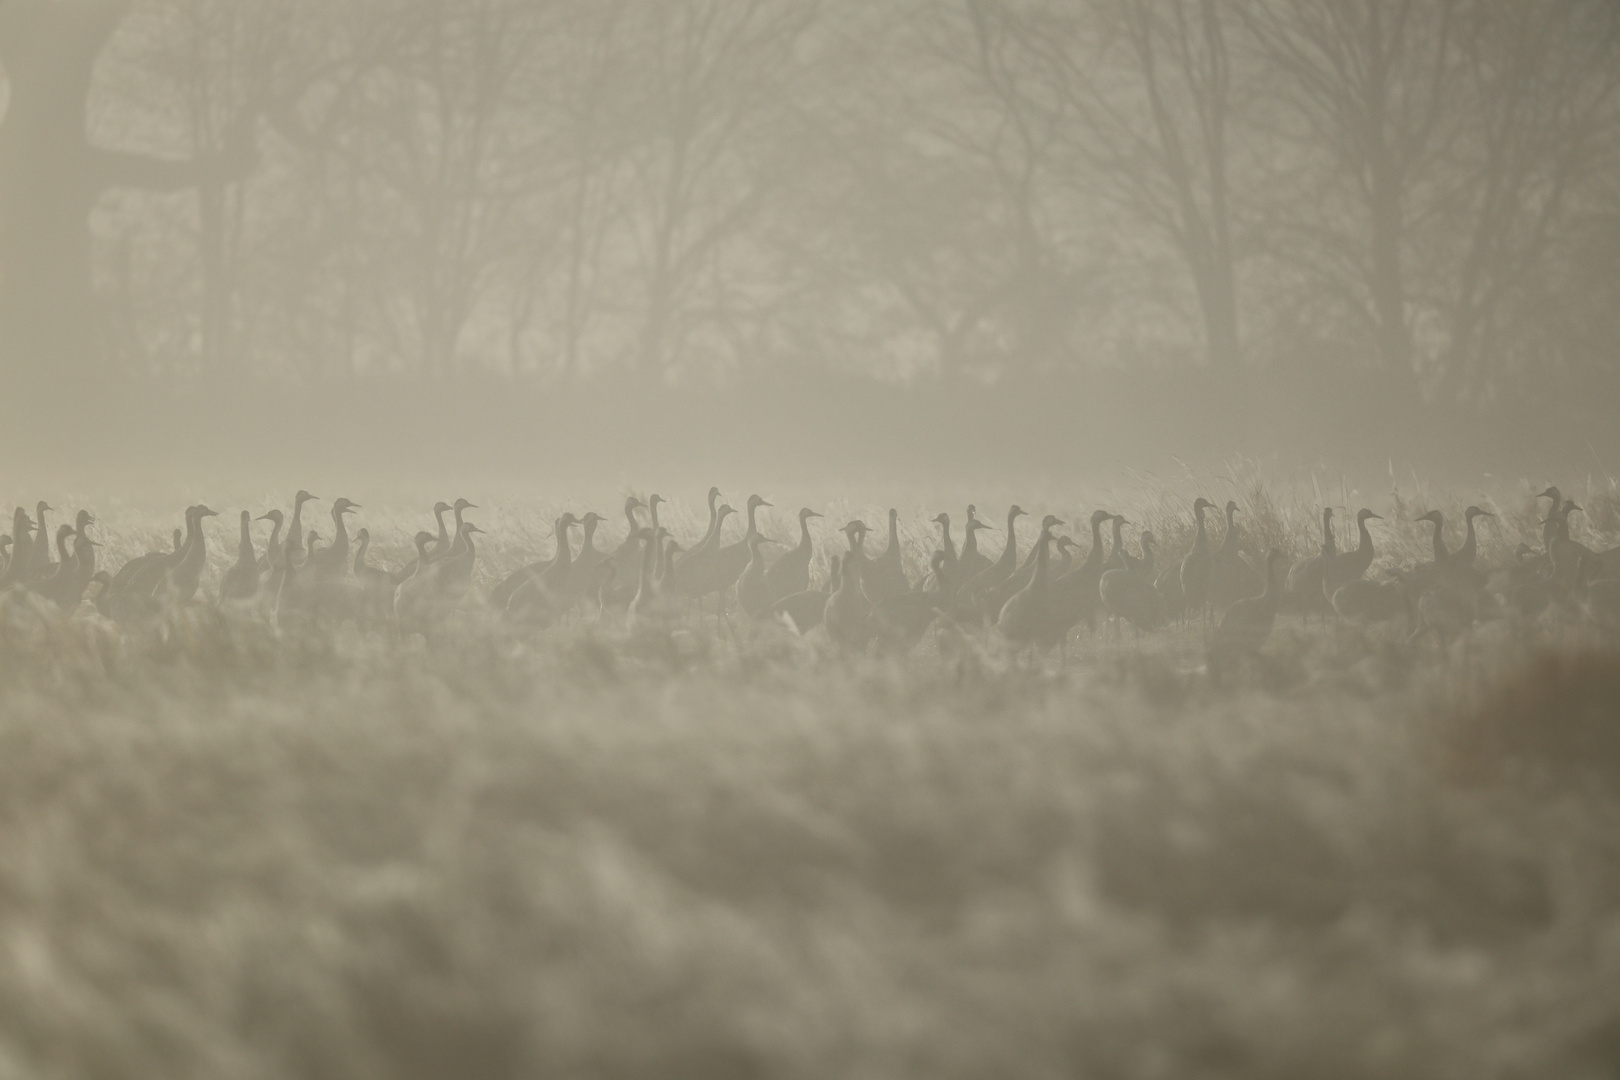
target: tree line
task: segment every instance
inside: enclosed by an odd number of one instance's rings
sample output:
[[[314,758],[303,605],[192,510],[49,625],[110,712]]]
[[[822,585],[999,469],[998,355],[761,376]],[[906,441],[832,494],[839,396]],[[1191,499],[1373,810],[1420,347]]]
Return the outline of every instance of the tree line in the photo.
[[[993,379],[1011,373],[1140,367],[1245,372],[1329,363],[1457,401],[1588,386],[1614,374],[1620,329],[1620,8],[1602,0],[548,0],[0,0],[0,348],[17,371],[116,370],[307,381],[385,373],[436,379],[468,375],[565,380],[615,373],[653,382],[813,367],[890,378]]]

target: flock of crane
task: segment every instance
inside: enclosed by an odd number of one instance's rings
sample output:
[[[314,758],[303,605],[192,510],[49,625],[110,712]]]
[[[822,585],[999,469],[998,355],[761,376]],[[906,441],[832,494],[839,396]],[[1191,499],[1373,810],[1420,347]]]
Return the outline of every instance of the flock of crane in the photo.
[[[1258,567],[1241,552],[1237,503],[1193,502],[1194,540],[1182,558],[1160,565],[1152,531],[1140,532],[1136,554],[1128,548],[1125,516],[1098,508],[1089,518],[1089,550],[1056,531],[1067,523],[1047,514],[1032,546],[1021,551],[1016,528],[1022,507],[1009,508],[999,557],[993,559],[979,549],[979,533],[996,531],[969,506],[959,548],[947,513],[932,518],[940,535],[925,572],[914,576],[906,565],[896,509],[888,513],[887,544],[880,554],[867,554],[868,525],[856,519],[841,527],[845,547],[831,556],[829,579],[812,584],[814,510],[799,510],[797,544],[784,544],[761,533],[756,513],[771,504],[755,494],[746,501],[744,535],[727,543],[722,530],[735,509],[709,490],[707,531],[687,547],[659,523],[660,496],[626,499],[624,538],[610,550],[597,545],[601,515],[565,513],[555,521],[555,554],[513,570],[485,593],[474,587],[478,526],[465,518],[476,506],[464,499],[434,506],[437,529],[414,535],[415,558],[393,570],[371,565],[369,530],[349,534],[348,518],[360,505],[342,497],[331,504],[331,541],[303,527],[308,491],[298,491],[290,514],[241,512],[237,555],[210,599],[225,614],[263,619],[277,627],[354,621],[366,628],[433,638],[461,611],[490,608],[521,627],[545,627],[583,613],[623,620],[630,631],[672,629],[715,598],[717,611],[785,625],[802,635],[819,628],[842,648],[911,651],[940,619],[964,628],[985,627],[1010,646],[1039,653],[1064,646],[1082,625],[1094,632],[1101,618],[1150,634],[1177,620],[1204,624],[1211,663],[1259,652],[1282,609],[1370,624],[1405,619],[1409,635],[1451,639],[1480,619],[1535,618],[1548,609],[1575,612],[1610,631],[1620,629],[1620,548],[1598,552],[1570,538],[1569,516],[1581,508],[1550,487],[1540,551],[1521,543],[1511,564],[1488,571],[1476,566],[1476,519],[1493,515],[1471,505],[1464,516],[1465,538],[1457,550],[1447,548],[1438,510],[1417,519],[1433,524],[1433,559],[1375,580],[1371,509],[1356,513],[1357,546],[1339,550],[1330,507],[1323,512],[1319,553],[1295,562],[1275,548]],[[32,516],[18,507],[10,536],[0,537],[0,591],[60,617],[100,617],[129,628],[196,600],[207,561],[204,521],[218,514],[204,504],[188,508],[171,550],[144,553],[111,572],[98,566],[93,515],[82,510],[50,538],[43,501]],[[1224,512],[1224,530],[1217,544],[1205,525],[1208,510]],[[262,553],[254,538],[255,520],[271,523]],[[772,545],[789,549],[768,559]]]

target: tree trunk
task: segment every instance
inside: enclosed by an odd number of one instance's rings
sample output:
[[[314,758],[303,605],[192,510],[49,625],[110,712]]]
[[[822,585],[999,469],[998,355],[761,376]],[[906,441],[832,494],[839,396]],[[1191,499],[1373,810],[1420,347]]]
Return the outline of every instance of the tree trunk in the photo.
[[[10,85],[10,103],[0,126],[0,350],[14,378],[40,384],[53,373],[93,370],[103,350],[102,320],[92,297],[89,218],[96,201],[108,185],[98,154],[89,144],[85,125],[94,62],[124,13],[124,4],[74,2],[70,0],[12,0],[0,6],[0,61]]]

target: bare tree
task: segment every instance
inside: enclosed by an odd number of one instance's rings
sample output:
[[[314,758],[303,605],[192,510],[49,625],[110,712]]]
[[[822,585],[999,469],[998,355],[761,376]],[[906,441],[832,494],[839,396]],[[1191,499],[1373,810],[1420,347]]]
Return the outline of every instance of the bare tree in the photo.
[[[1278,112],[1293,116],[1292,138],[1309,153],[1324,156],[1349,193],[1348,213],[1337,214],[1331,203],[1314,199],[1289,206],[1297,215],[1282,228],[1293,235],[1288,253],[1338,295],[1348,298],[1371,330],[1384,371],[1403,376],[1411,375],[1413,354],[1408,267],[1413,192],[1430,174],[1447,141],[1460,62],[1453,37],[1460,0],[1255,0],[1236,8],[1276,74]]]
[[[103,352],[91,282],[90,212],[106,191],[121,187],[174,190],[219,181],[244,169],[248,155],[251,126],[238,125],[230,142],[187,159],[169,159],[93,144],[87,134],[88,106],[97,59],[130,13],[130,0],[5,0],[0,5],[0,65],[8,84],[7,109],[0,121],[0,350],[24,370],[71,367],[93,372]]]

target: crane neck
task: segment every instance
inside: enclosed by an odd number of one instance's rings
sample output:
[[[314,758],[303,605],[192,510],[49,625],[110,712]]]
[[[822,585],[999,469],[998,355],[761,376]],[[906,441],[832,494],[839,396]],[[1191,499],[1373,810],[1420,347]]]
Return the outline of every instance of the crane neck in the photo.
[[[349,546],[349,538],[346,528],[345,515],[335,506],[332,514],[334,525],[334,539],[328,550],[336,552],[335,558],[341,558],[346,556]]]
[[[436,543],[439,550],[444,551],[450,542],[450,536],[444,517],[449,507],[441,507],[434,509],[438,533]],[[297,531],[295,527],[288,531],[294,535]]]
[[[367,568],[367,556],[370,543],[370,533],[365,533],[359,538],[352,568],[354,573],[358,576]]]
[[[1465,518],[1465,539],[1461,548],[1456,552],[1454,557],[1468,565],[1472,565],[1477,548],[1477,538],[1475,528],[1475,517],[1471,515]]]
[[[1017,546],[1016,523],[1017,515],[1009,513],[1008,519],[1006,543],[998,563],[1001,567],[1009,570],[1017,565]]]
[[[567,523],[560,518],[555,527],[556,547],[556,553],[555,560],[558,565],[565,566],[569,565],[572,560],[571,545],[569,541]]]
[[[1432,522],[1434,529],[1432,539],[1432,550],[1435,563],[1441,563],[1447,561],[1451,553],[1447,550],[1442,537],[1443,519],[1437,517]]]
[[[798,546],[798,551],[807,552],[811,551],[813,543],[808,525],[809,518],[801,516],[800,520],[801,530],[801,537]]]
[[[948,519],[941,523],[942,533],[942,547],[945,554],[947,563],[953,563],[957,561],[958,555],[951,534],[950,523]]]

